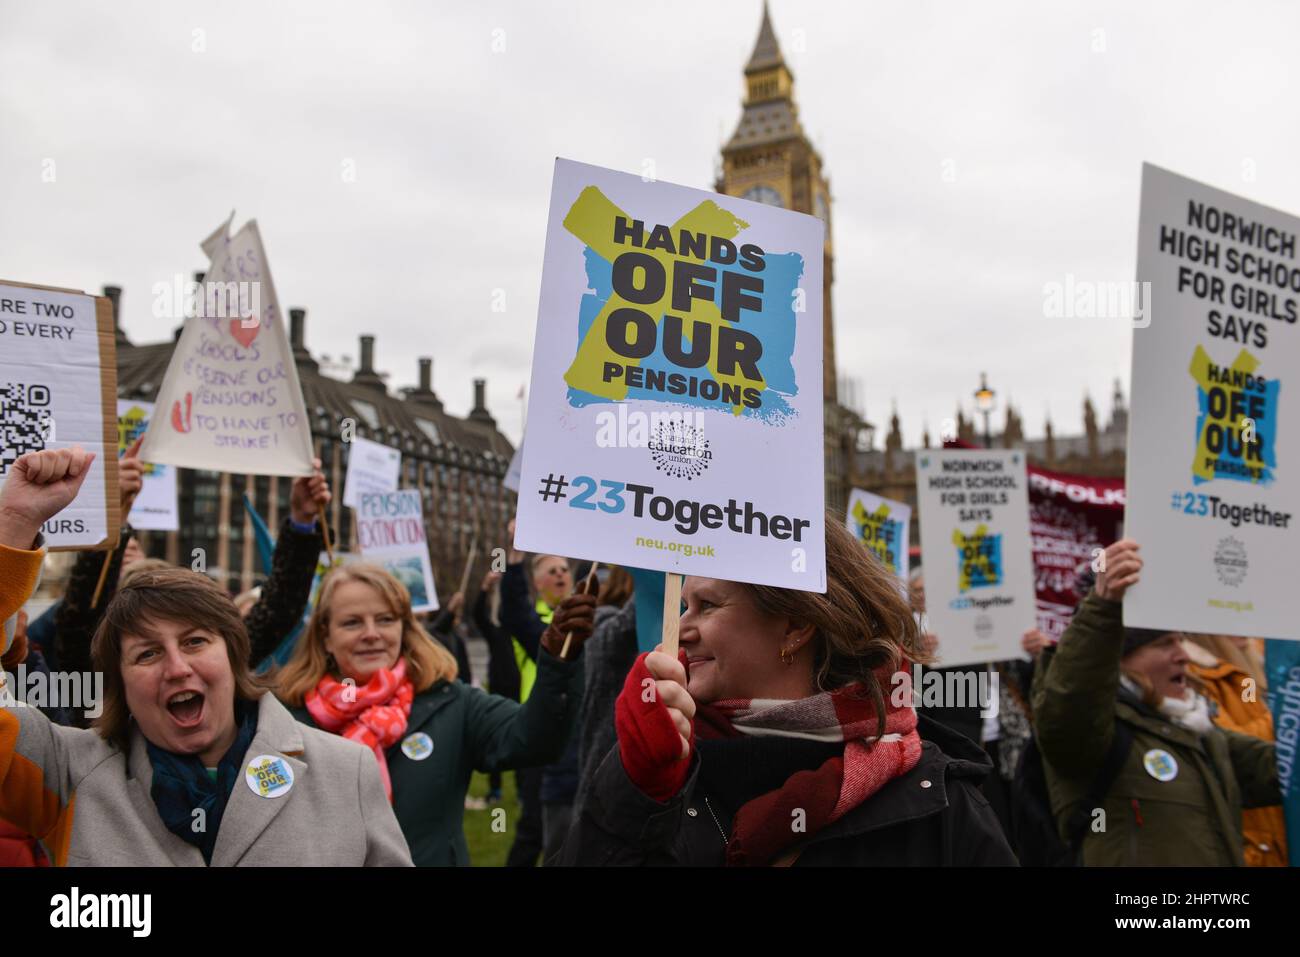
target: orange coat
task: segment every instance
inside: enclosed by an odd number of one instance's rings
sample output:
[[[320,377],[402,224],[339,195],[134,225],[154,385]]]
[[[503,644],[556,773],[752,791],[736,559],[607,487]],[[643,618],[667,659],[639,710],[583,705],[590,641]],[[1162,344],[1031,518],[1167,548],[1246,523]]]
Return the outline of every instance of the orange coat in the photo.
[[[1253,685],[1251,677],[1234,664],[1220,661],[1207,651],[1189,642],[1183,642],[1192,660],[1188,669],[1200,684],[1202,693],[1218,706],[1214,720],[1218,726],[1269,741],[1274,740],[1272,715],[1265,701],[1262,689],[1254,687],[1251,696],[1244,692]],[[1281,805],[1243,810],[1244,858],[1248,866],[1287,866],[1288,860],[1284,814]]]

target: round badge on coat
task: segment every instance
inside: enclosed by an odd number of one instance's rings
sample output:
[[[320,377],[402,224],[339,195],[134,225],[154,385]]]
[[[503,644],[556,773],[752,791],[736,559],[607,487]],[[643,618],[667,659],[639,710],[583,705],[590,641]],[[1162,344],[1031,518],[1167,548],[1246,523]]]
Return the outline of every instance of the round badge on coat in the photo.
[[[1178,765],[1176,759],[1167,751],[1160,749],[1153,749],[1146,752],[1143,759],[1144,766],[1147,772],[1158,781],[1165,782],[1173,780],[1178,775]]]
[[[292,768],[283,757],[275,755],[259,755],[251,760],[246,768],[245,779],[248,786],[253,793],[264,798],[277,798],[289,792],[293,785],[294,778]]]
[[[412,760],[419,761],[427,759],[433,752],[433,742],[429,735],[423,732],[416,732],[406,737],[401,744],[401,749],[406,756]]]

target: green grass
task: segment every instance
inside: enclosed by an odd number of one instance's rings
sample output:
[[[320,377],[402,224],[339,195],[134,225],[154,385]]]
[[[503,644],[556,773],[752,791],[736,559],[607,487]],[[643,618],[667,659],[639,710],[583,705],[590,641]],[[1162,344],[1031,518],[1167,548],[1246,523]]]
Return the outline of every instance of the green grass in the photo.
[[[502,776],[502,801],[496,806],[505,809],[505,825],[502,831],[493,831],[494,806],[481,810],[466,809],[464,813],[464,828],[472,865],[478,867],[504,867],[514,837],[519,815],[514,772],[505,772]],[[475,772],[471,780],[469,796],[486,798],[488,790],[488,775]]]

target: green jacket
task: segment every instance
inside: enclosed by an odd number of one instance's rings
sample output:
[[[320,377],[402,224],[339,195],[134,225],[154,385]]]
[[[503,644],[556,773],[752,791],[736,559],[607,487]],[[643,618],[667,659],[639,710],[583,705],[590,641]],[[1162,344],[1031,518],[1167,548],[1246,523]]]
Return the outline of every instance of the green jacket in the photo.
[[[524,706],[457,681],[441,681],[414,698],[403,739],[386,751],[396,817],[417,866],[469,865],[469,853],[463,829],[464,803],[473,771],[493,771],[545,765],[561,757],[573,729],[583,694],[584,666],[581,656],[564,663],[542,650],[539,656],[536,686]],[[315,728],[315,723],[304,707],[293,710],[297,719]],[[410,740],[421,733],[430,740]],[[431,743],[431,749],[412,746]]]
[[[1117,720],[1125,722],[1133,732],[1133,746],[1102,803],[1103,816],[1090,809],[1082,850],[1084,866],[1222,866],[1243,864],[1241,809],[1280,803],[1273,743],[1216,728],[1204,737],[1174,724],[1120,685],[1120,660],[1123,637],[1121,604],[1089,595],[1081,604],[1054,654],[1040,656],[1033,696],[1035,727],[1053,810],[1063,838],[1068,821],[1095,781],[1113,739]]]

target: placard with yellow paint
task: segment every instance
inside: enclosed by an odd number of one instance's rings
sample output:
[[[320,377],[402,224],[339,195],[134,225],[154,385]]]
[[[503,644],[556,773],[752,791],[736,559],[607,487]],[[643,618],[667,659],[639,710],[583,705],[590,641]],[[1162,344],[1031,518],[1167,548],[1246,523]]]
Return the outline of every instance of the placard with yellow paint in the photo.
[[[845,523],[848,529],[860,543],[903,580],[907,580],[909,573],[910,522],[912,511],[911,506],[859,489],[852,489]]]
[[[1036,627],[1036,605],[1029,519],[1028,482],[1024,454],[1017,450],[929,449],[916,452],[917,495],[922,549],[921,564],[929,629],[940,639],[937,651],[942,667],[1024,658],[1020,640],[1025,632]]]
[[[133,502],[128,519],[133,528],[140,530],[179,531],[177,469],[173,466],[156,463],[143,463],[143,482],[141,490]],[[154,403],[133,399],[117,399],[118,428],[118,452],[119,458],[146,431],[155,409]]]
[[[516,545],[522,549],[720,578],[825,592],[822,309],[824,225],[813,216],[560,159],[555,167],[527,417],[529,431],[521,469]]]
[[[1143,167],[1137,277],[1149,306],[1149,324],[1135,326],[1127,462],[1126,535],[1138,542],[1144,562],[1141,579],[1124,598],[1124,620],[1129,626],[1258,637],[1300,639],[1300,591],[1294,584],[1295,555],[1300,547],[1300,485],[1292,441],[1300,423],[1300,329],[1300,219],[1148,164]]]

